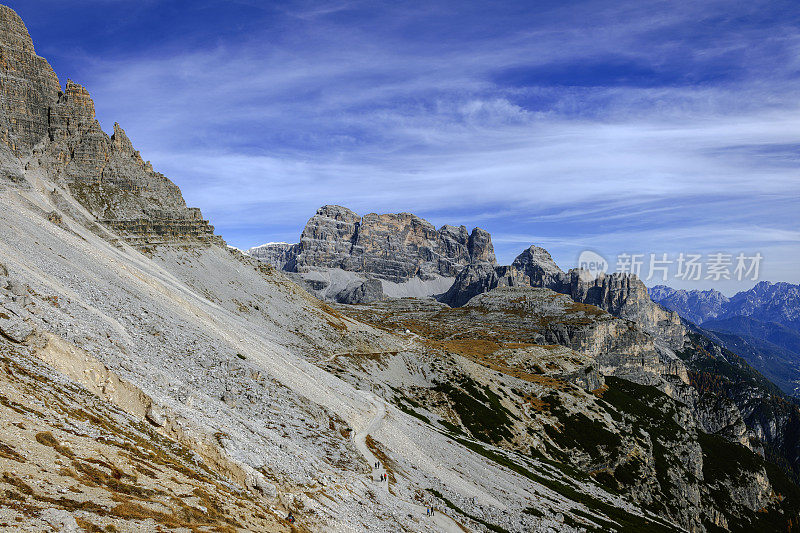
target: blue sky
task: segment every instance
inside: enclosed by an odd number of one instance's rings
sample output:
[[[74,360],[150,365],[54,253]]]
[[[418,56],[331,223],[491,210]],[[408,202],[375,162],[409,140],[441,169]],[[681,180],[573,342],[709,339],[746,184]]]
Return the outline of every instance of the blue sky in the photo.
[[[564,269],[573,266],[582,249],[595,250],[614,262],[618,253],[762,253],[761,279],[800,282],[800,3],[787,1],[418,2],[315,2],[92,0],[65,3],[48,0],[5,1],[24,18],[40,53],[49,60],[64,83],[68,77],[89,88],[105,131],[119,121],[144,157],[181,187],[189,205],[199,206],[229,243],[243,248],[269,241],[296,241],[305,222],[321,204],[336,203],[361,213],[411,211],[433,222],[480,226],[491,231],[500,262],[507,263],[533,242],[548,249]],[[754,283],[668,280],[671,285],[692,288],[714,287],[728,293]]]

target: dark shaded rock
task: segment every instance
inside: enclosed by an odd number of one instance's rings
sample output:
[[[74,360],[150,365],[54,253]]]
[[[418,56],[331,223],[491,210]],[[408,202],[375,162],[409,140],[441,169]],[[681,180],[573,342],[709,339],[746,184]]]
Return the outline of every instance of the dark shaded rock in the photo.
[[[381,281],[375,278],[362,281],[355,281],[350,284],[341,292],[336,297],[337,302],[347,304],[353,304],[372,303],[384,299],[384,295]]]
[[[522,276],[527,278],[532,286],[547,286],[562,273],[561,269],[556,264],[549,253],[544,249],[533,245],[517,256],[511,266],[515,271],[519,272]]]
[[[279,243],[268,243],[263,245],[251,248],[245,253],[252,257],[270,265],[279,270],[293,270],[294,260],[298,252],[299,244]]]
[[[473,297],[493,289],[500,286],[513,286],[513,277],[508,284],[502,282],[505,278],[497,273],[499,269],[488,263],[480,263],[466,266],[457,276],[453,284],[447,292],[438,299],[452,307],[459,307],[468,303]]]

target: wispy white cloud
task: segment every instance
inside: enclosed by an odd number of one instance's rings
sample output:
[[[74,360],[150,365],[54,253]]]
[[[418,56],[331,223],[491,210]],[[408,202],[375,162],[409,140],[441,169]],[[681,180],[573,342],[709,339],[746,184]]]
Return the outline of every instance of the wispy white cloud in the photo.
[[[200,206],[227,238],[240,248],[270,240],[292,240],[318,205],[338,202],[359,211],[415,211],[438,222],[482,224],[493,232],[502,259],[511,260],[527,241],[547,244],[561,260],[572,261],[580,247],[592,247],[613,253],[627,246],[705,248],[759,244],[784,258],[774,276],[799,282],[794,229],[800,225],[800,185],[793,162],[800,142],[800,107],[797,103],[800,35],[791,16],[737,27],[735,17],[764,18],[767,7],[719,1],[687,4],[678,10],[663,2],[586,2],[578,15],[566,7],[542,7],[535,19],[520,6],[499,7],[485,17],[472,5],[430,4],[418,10],[342,2],[321,9],[310,4],[291,5],[282,11],[289,14],[265,30],[191,49],[165,48],[163,55],[86,56],[85,82],[94,96],[104,126],[120,121],[145,157],[182,187],[189,203]],[[589,75],[577,79],[574,71],[588,68]],[[715,28],[712,36],[697,20]]]

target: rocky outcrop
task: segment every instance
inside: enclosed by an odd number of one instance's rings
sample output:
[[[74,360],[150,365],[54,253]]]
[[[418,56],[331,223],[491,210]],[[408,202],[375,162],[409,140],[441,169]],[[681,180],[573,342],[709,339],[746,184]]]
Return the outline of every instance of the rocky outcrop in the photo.
[[[501,287],[472,298],[463,309],[470,310],[477,309],[484,313],[490,313],[498,328],[521,331],[536,327],[539,337],[533,337],[538,344],[557,345],[565,346],[592,358],[603,375],[616,375],[638,383],[662,386],[661,377],[666,375],[676,377],[678,382],[688,384],[688,376],[681,360],[664,358],[657,348],[652,337],[632,322],[618,319],[596,307],[575,302],[568,295],[558,294],[546,289],[520,286],[516,287]]]
[[[341,292],[335,297],[339,303],[350,304],[363,304],[376,302],[385,298],[381,282],[376,279],[368,279],[363,281],[353,281]]]
[[[322,269],[341,269],[401,284],[413,278],[429,280],[438,276],[453,277],[467,265],[482,262],[496,264],[490,233],[476,227],[470,234],[464,226],[457,227],[446,225],[437,230],[432,224],[410,213],[386,214],[368,214],[363,217],[344,207],[328,205],[320,208],[304,227],[299,244],[272,243],[250,249],[247,253],[284,270],[301,273]]]
[[[528,282],[530,285],[544,287],[549,286],[553,280],[557,279],[562,272],[550,255],[545,249],[532,245],[516,257],[506,275],[511,275]]]
[[[616,316],[637,322],[646,331],[672,349],[680,349],[684,344],[685,330],[677,313],[666,310],[650,300],[646,287],[636,275],[614,273],[610,275],[601,274],[594,278],[585,275],[585,271],[574,269],[552,280],[547,286],[557,292],[568,294],[576,301],[596,306],[606,310]]]
[[[514,282],[498,274],[498,269],[494,266],[488,263],[479,263],[474,265],[469,265],[461,271],[450,288],[441,298],[442,301],[453,307],[459,307],[465,305],[475,296],[484,293],[501,286],[513,286],[508,281]]]
[[[451,306],[462,306],[477,295],[504,286],[525,286],[542,287],[571,296],[574,301],[599,307],[616,316],[636,322],[671,349],[679,349],[683,346],[685,331],[677,314],[663,309],[649,298],[646,286],[635,275],[621,274],[601,274],[596,277],[589,276],[586,271],[573,269],[565,273],[556,264],[546,250],[532,245],[516,258],[511,266],[472,265],[459,273],[450,289],[440,299]]]
[[[260,261],[268,264],[279,270],[287,270],[287,265],[293,262],[299,248],[299,244],[292,244],[281,242],[280,243],[272,242],[248,249],[246,254]],[[288,270],[294,268],[290,266]]]
[[[25,166],[25,171],[40,172],[67,189],[95,218],[133,243],[144,246],[165,242],[198,243],[223,243],[197,209],[187,207],[178,187],[141,158],[122,128],[117,123],[111,136],[104,133],[95,117],[94,103],[84,87],[69,80],[62,91],[58,78],[47,61],[36,55],[33,44],[21,19],[9,8],[0,5],[0,111],[0,140]],[[7,184],[22,182],[20,176],[3,172]]]
[[[0,5],[0,107],[2,114],[0,125],[0,138],[18,156],[30,150],[49,133],[49,107],[60,91],[58,78],[47,61],[36,55],[33,43],[23,22],[17,14],[8,7]]]

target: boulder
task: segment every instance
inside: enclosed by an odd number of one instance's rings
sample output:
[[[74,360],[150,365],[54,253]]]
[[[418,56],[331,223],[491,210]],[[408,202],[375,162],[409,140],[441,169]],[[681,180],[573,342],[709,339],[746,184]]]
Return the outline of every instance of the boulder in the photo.
[[[2,308],[0,308],[0,334],[12,341],[18,343],[24,343],[33,333],[34,329],[20,318],[7,312]]]

